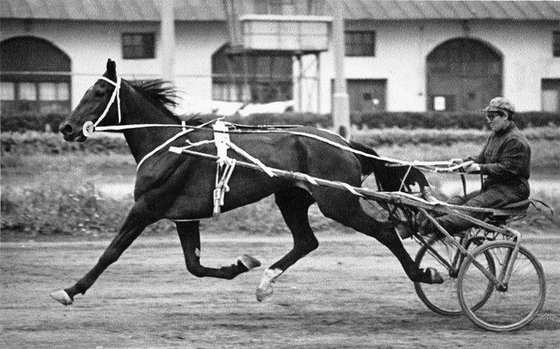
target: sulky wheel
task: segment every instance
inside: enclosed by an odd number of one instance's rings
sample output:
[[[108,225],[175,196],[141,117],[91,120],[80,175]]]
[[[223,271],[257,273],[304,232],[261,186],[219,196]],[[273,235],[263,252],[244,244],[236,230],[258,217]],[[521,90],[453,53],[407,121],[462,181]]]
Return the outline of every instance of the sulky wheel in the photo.
[[[531,322],[542,308],[545,300],[546,287],[544,273],[541,265],[535,257],[525,247],[520,247],[508,282],[500,285],[493,282],[481,271],[483,267],[502,280],[510,263],[516,243],[509,241],[496,241],[487,243],[473,251],[473,258],[466,258],[459,272],[457,285],[460,305],[465,313],[473,323],[482,328],[492,331],[511,331],[519,329]],[[493,291],[482,307],[477,309],[473,306],[478,303],[481,294],[485,293],[490,281]],[[494,272],[491,268],[488,262],[488,255],[492,256]]]
[[[415,291],[422,302],[431,310],[439,314],[447,316],[456,316],[464,314],[458,301],[457,286],[457,276],[462,263],[465,257],[460,252],[457,247],[446,239],[434,241],[430,246],[437,254],[432,251],[427,245],[423,245],[417,253],[415,260],[419,267],[425,269],[430,267],[441,271],[441,275],[444,279],[443,284],[437,284],[415,283]],[[481,244],[481,239],[471,239],[467,240],[460,236],[454,236],[455,241],[471,251]],[[488,298],[493,289],[489,287],[488,294],[482,294],[474,307],[480,307]],[[487,261],[491,265],[492,261]]]

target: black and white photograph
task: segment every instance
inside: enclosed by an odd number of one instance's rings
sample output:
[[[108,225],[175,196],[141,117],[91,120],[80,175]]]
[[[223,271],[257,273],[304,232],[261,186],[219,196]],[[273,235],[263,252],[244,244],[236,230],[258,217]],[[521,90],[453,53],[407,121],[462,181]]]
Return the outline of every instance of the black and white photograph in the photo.
[[[0,348],[33,348],[317,348],[560,348],[560,0],[0,0],[0,210]]]

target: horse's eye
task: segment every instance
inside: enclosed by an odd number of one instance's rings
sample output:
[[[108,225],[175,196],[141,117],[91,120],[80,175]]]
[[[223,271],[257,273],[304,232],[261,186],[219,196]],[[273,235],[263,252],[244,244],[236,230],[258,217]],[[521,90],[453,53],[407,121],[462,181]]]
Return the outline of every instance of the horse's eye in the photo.
[[[103,97],[105,93],[107,86],[105,83],[101,83],[96,87],[94,87],[94,93],[95,97]]]

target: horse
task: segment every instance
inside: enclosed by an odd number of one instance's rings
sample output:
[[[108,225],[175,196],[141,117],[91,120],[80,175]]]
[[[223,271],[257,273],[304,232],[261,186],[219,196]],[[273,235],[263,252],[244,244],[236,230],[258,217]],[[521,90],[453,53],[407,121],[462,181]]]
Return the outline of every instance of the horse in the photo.
[[[134,190],[134,204],[117,234],[92,268],[72,286],[52,293],[52,298],[65,305],[72,304],[76,295],[85,293],[108,267],[117,260],[147,226],[164,218],[175,222],[187,269],[193,276],[231,279],[260,265],[259,260],[244,254],[232,265],[219,268],[204,267],[200,260],[200,220],[213,217],[216,163],[197,156],[169,152],[170,147],[199,143],[198,151],[209,153],[216,152],[216,146],[208,142],[214,139],[215,131],[199,121],[191,120],[186,123],[173,112],[173,88],[160,81],[145,83],[129,82],[117,75],[115,62],[109,59],[104,73],[84,95],[78,105],[58,128],[66,141],[85,141],[93,129],[119,125],[137,165],[137,172]],[[347,191],[314,185],[301,181],[274,176],[252,169],[236,167],[228,183],[229,190],[225,196],[222,208],[223,212],[253,203],[272,195],[293,238],[293,247],[288,253],[265,270],[256,292],[257,300],[262,301],[272,295],[274,282],[292,265],[318,247],[319,243],[308,221],[308,209],[315,202],[323,215],[376,239],[388,248],[399,260],[406,274],[413,282],[438,283],[443,281],[436,269],[420,269],[408,254],[389,220],[376,220],[363,210],[358,197]],[[348,141],[334,133],[312,127],[294,126],[294,132],[231,132],[231,142],[267,166],[358,186],[362,183],[363,176],[373,173],[379,184],[387,189],[397,190],[403,176],[385,162],[376,158],[377,154],[373,149],[360,143]],[[341,149],[333,144],[360,150],[362,155]],[[231,153],[231,159],[244,160],[238,153]]]

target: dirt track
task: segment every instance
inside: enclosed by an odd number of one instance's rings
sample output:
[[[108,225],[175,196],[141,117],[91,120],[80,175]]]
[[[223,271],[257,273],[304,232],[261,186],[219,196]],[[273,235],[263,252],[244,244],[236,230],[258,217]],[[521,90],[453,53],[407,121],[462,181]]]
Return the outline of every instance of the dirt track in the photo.
[[[178,238],[141,238],[104,274],[85,296],[77,296],[75,305],[64,307],[49,298],[50,292],[70,285],[93,265],[109,242],[43,243],[0,243],[1,286],[0,315],[0,348],[42,347],[51,348],[177,347],[186,348],[295,348],[403,348],[407,347],[452,348],[556,348],[560,347],[560,239],[556,237],[528,239],[525,244],[540,260],[547,274],[547,301],[539,317],[527,327],[515,333],[491,333],[476,328],[466,317],[450,318],[432,313],[418,300],[412,285],[388,251],[372,239],[357,234],[345,236],[324,236],[317,234],[322,246],[285,273],[275,285],[275,295],[263,303],[256,302],[254,292],[260,280],[263,267],[230,281],[195,278],[186,272]],[[272,264],[291,248],[291,238],[215,237],[203,236],[203,263],[209,266],[232,264],[238,254],[247,253],[259,258],[265,266]],[[416,245],[406,244],[409,250],[416,251]]]

